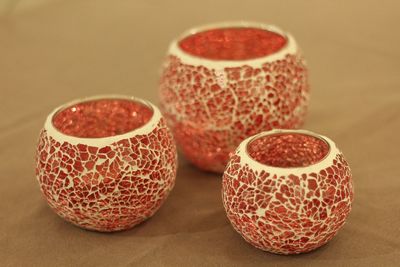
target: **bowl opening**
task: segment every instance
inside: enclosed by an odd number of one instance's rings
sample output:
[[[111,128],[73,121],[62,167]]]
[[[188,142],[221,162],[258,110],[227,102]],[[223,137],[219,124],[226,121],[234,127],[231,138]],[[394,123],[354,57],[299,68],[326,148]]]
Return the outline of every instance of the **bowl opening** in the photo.
[[[329,143],[320,137],[309,134],[290,132],[285,133],[276,133],[264,135],[250,140],[246,147],[247,153],[252,159],[262,164],[274,167],[288,168],[305,167],[316,164],[326,158],[329,153],[330,149]]]
[[[115,98],[105,98],[103,99],[85,100],[61,108],[52,116],[52,124],[57,130],[66,135],[82,138],[98,138],[109,137],[124,134],[137,129],[143,126],[150,121],[154,113],[152,107],[140,101],[131,99]]]
[[[178,42],[179,48],[188,54],[198,57],[213,60],[246,60],[264,57],[275,53],[285,47],[288,41],[287,37],[277,32],[259,27],[245,26],[241,26],[237,27],[218,27],[196,32],[183,37]]]

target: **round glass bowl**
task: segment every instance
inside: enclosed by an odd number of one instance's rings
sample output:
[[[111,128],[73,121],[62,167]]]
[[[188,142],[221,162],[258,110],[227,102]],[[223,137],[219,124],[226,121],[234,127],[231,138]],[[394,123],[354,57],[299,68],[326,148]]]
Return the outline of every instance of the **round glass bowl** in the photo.
[[[42,192],[49,205],[56,213],[69,222],[86,229],[108,232],[128,229],[150,217],[158,210],[174,186],[176,176],[177,162],[176,148],[171,134],[157,107],[146,101],[133,97],[106,95],[76,100],[57,108],[48,116],[38,142],[36,158],[36,175]]]
[[[222,173],[230,155],[242,140],[259,132],[276,128],[297,128],[303,124],[308,106],[309,90],[306,65],[294,38],[289,34],[274,26],[259,23],[237,22],[230,22],[203,26],[189,30],[171,43],[163,69],[159,89],[161,109],[176,139],[178,146],[189,161],[201,169]]]
[[[272,130],[255,135],[244,140],[231,157],[223,175],[223,187],[222,192],[224,205],[228,218],[236,231],[241,234],[244,239],[256,247],[266,251],[282,254],[296,254],[311,251],[323,245],[333,238],[344,223],[351,209],[353,198],[353,187],[350,169],[343,155],[329,138],[305,130]]]

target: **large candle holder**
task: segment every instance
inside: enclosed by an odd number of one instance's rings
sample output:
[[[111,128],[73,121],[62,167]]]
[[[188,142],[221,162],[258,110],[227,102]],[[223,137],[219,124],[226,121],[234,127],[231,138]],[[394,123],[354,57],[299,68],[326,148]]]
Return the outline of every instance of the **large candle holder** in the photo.
[[[302,125],[306,114],[309,97],[306,66],[297,44],[292,36],[276,27],[259,23],[235,22],[209,25],[189,30],[171,43],[164,66],[160,84],[160,95],[161,109],[176,139],[178,146],[189,161],[204,170],[222,172],[228,160],[229,155],[243,139],[262,131],[274,128],[296,128]]]

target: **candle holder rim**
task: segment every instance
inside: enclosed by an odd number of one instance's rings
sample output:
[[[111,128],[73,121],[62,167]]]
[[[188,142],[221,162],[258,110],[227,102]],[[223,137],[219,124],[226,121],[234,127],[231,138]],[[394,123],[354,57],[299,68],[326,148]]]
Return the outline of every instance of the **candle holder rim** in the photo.
[[[300,172],[304,173],[305,172],[310,173],[314,172],[318,172],[322,169],[331,166],[333,161],[338,154],[342,154],[339,150],[334,142],[329,138],[323,135],[318,134],[311,131],[299,129],[275,129],[268,131],[264,131],[257,134],[249,137],[242,141],[236,150],[234,154],[239,154],[244,162],[252,166],[252,168],[256,169],[260,171],[264,170],[273,173],[284,175]],[[273,166],[266,164],[260,162],[250,156],[247,150],[249,144],[253,141],[259,138],[270,135],[274,135],[276,134],[301,134],[311,136],[319,139],[323,141],[328,145],[329,149],[327,153],[324,158],[319,161],[312,164],[306,166],[286,167],[281,167]]]
[[[168,53],[176,56],[188,64],[195,65],[204,65],[220,69],[227,67],[236,67],[246,65],[255,67],[270,62],[282,59],[288,54],[296,54],[298,50],[297,43],[291,34],[272,24],[250,21],[238,20],[240,21],[228,21],[205,24],[190,28],[179,35],[171,43],[168,50]],[[225,60],[213,59],[197,56],[189,53],[185,51],[179,46],[179,42],[189,36],[201,32],[217,28],[231,28],[233,27],[253,28],[267,30],[282,35],[287,41],[285,45],[277,51],[271,54],[259,57],[249,59],[237,60]]]
[[[47,117],[45,123],[44,128],[48,133],[48,135],[60,142],[67,142],[75,145],[80,144],[102,147],[126,138],[130,138],[134,136],[151,132],[157,125],[161,118],[161,114],[157,107],[149,101],[133,96],[114,94],[103,94],[101,95],[97,95],[74,99],[58,106],[52,110],[52,111]],[[127,100],[143,104],[152,111],[152,115],[149,121],[137,128],[135,128],[124,133],[116,135],[103,137],[79,137],[66,134],[62,132],[54,126],[53,121],[54,116],[59,112],[67,108],[76,104],[99,100],[108,100],[106,99]]]

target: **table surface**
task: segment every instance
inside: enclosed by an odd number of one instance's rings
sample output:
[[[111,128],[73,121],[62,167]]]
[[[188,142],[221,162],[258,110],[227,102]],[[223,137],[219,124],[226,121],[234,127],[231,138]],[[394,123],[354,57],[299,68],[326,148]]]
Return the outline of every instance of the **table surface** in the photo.
[[[400,144],[400,54],[399,13],[400,3],[395,1],[240,1],[154,1],[62,0],[19,12],[0,15],[0,261],[2,266],[241,266],[261,265],[282,266],[300,265],[313,266],[398,266],[400,259],[400,156],[399,152]],[[47,205],[43,199],[34,175],[34,152],[39,131],[47,114],[55,107],[71,99],[98,94],[115,93],[133,95],[157,102],[157,87],[160,67],[169,42],[187,28],[206,23],[240,19],[273,23],[289,31],[296,37],[306,56],[311,76],[312,100],[305,128],[332,137],[343,151],[352,168],[355,187],[355,199],[352,211],[345,226],[330,243],[311,253],[295,256],[281,256],[260,251],[247,244],[231,227],[225,215],[220,197],[221,175],[202,172],[191,166],[181,157],[175,188],[164,205],[154,217],[131,230],[112,234],[99,233],[82,230],[60,219]]]

